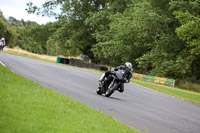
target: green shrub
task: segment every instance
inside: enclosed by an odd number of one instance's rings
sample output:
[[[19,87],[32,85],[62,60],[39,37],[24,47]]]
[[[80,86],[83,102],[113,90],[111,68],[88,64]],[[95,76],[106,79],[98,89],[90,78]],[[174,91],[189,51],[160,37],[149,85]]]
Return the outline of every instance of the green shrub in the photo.
[[[192,91],[197,92],[199,92],[200,94],[200,84],[192,83],[190,82],[178,81],[177,80],[176,87],[183,89]]]

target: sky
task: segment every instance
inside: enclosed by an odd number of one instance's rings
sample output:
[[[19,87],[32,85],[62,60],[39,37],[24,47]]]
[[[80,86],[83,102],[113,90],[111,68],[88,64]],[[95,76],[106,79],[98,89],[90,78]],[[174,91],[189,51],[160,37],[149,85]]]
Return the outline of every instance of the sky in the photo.
[[[32,2],[33,2],[34,5],[41,7],[41,5],[47,0],[0,0],[0,10],[2,11],[5,18],[9,18],[9,16],[11,16],[17,19],[18,20],[24,19],[25,21],[29,20],[30,21],[34,21],[38,23],[39,24],[46,24],[48,22],[53,22],[57,21],[53,18],[38,16],[34,14],[28,14],[26,10],[24,9],[28,8],[27,3]]]

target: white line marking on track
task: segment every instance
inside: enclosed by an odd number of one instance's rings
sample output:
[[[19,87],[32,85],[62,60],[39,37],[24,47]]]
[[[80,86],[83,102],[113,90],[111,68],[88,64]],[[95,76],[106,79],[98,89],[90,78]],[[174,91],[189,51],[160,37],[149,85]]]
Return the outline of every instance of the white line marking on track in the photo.
[[[5,67],[7,67],[5,64],[0,61],[0,64],[4,66]]]

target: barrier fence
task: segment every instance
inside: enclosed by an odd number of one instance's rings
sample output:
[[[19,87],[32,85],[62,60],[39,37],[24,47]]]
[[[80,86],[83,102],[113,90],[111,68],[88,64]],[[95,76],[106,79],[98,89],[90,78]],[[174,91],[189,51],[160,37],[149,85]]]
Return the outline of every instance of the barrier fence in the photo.
[[[165,85],[173,87],[175,86],[175,80],[173,79],[166,78],[158,77],[147,75],[140,74],[136,73],[133,73],[133,77],[132,78],[139,80],[146,81],[159,84]]]
[[[57,61],[55,62],[59,63],[68,64],[74,66],[85,68],[90,68],[98,70],[105,71],[109,69],[106,67],[95,64],[85,62],[81,60],[77,59],[69,58],[71,59],[65,58],[57,57]]]

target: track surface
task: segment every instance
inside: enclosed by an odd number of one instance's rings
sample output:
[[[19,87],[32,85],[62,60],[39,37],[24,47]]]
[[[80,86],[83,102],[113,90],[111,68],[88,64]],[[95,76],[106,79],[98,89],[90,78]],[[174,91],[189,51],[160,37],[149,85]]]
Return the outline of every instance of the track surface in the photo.
[[[57,64],[49,63],[42,61],[27,58],[23,57],[0,53],[0,60],[9,68],[14,72],[19,74],[40,84],[43,86],[50,88],[57,92],[67,95],[87,105],[92,108],[103,112],[108,114],[112,116],[119,121],[128,125],[133,128],[138,129],[146,133],[200,133],[200,106],[156,91],[131,83],[125,85],[125,89],[124,93],[115,92],[110,98],[105,98],[107,97],[97,95],[96,90],[98,83],[98,79],[101,75],[89,71]]]

